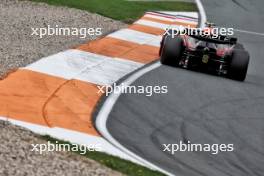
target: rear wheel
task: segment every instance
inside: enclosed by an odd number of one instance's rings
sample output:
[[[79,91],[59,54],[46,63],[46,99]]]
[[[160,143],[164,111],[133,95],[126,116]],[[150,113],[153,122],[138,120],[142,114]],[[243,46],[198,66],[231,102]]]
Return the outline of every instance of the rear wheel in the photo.
[[[231,61],[229,69],[228,76],[232,79],[240,81],[244,81],[246,77],[249,61],[249,53],[247,51],[243,50],[234,50],[233,52]]]
[[[166,36],[164,39],[164,43],[162,47],[161,54],[161,60],[160,60],[162,64],[173,66],[178,66],[180,60],[182,55],[183,47],[183,42],[182,38],[181,38],[177,36],[174,37],[170,36]]]

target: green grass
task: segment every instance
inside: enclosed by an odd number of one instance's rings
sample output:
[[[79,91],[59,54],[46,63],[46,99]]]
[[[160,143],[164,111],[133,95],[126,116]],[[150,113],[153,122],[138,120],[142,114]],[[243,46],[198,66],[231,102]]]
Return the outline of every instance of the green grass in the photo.
[[[127,175],[132,176],[165,176],[165,175],[159,172],[151,170],[145,167],[138,165],[126,160],[110,155],[100,152],[89,152],[85,154],[81,154],[81,150],[79,151],[73,152],[83,156],[89,158],[98,162],[112,169],[120,172]],[[42,136],[42,138],[55,144],[57,140],[57,144],[68,144],[72,145],[71,143],[53,138],[49,136],[45,135],[46,136]]]
[[[172,11],[196,11],[197,9],[195,4],[186,2],[167,1],[167,2],[163,1],[159,1],[145,2],[139,1],[115,0],[31,0],[38,2],[44,2],[53,5],[73,7],[74,8],[85,10],[118,20],[128,23],[130,23],[134,21],[143,15],[147,11],[165,10]]]

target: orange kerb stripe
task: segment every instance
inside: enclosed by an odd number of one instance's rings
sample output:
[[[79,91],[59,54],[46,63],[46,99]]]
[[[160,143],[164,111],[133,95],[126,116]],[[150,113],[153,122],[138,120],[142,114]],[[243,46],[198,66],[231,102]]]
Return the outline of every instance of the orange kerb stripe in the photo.
[[[159,28],[156,28],[142,25],[138,24],[132,24],[134,25],[129,26],[129,30],[130,29],[142,32],[151,34],[156,35],[161,35],[166,31]]]
[[[101,95],[97,93],[98,90],[96,85],[75,80],[68,81],[63,79],[27,70],[19,70],[11,74],[5,79],[0,82],[0,115],[10,118],[40,125],[52,127],[60,127],[90,134],[98,136],[98,134],[94,128],[91,119],[94,108]]]
[[[148,63],[154,60],[158,59],[158,54],[159,48],[157,47],[145,45],[135,44],[137,43],[130,42],[123,40],[117,39],[110,37],[106,37],[99,40],[96,40],[80,46],[76,49],[79,49],[85,51],[103,55],[111,57],[116,57],[130,60],[142,63]]]
[[[120,57],[123,58],[127,58],[134,61],[144,63],[150,63],[150,62],[158,59],[159,57],[159,49],[158,47],[154,47],[147,45],[141,45],[141,46],[134,49],[129,52],[125,53]]]
[[[101,39],[92,41],[82,45],[76,48],[78,49],[90,52],[107,56],[112,57],[118,57],[132,49],[138,46],[138,44],[121,40],[109,37],[106,37]]]

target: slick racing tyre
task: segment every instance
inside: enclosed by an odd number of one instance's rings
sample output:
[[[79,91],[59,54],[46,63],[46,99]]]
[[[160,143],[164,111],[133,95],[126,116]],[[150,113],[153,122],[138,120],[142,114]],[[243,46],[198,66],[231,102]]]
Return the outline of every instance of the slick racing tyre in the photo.
[[[164,39],[164,43],[162,47],[161,54],[161,60],[160,60],[162,64],[167,65],[174,66],[178,66],[180,60],[182,55],[183,47],[183,42],[182,38],[181,38],[177,36],[173,37],[168,35]]]
[[[249,61],[249,53],[247,51],[243,50],[234,50],[232,56],[230,65],[228,73],[228,76],[232,79],[240,81],[244,81],[246,77]]]

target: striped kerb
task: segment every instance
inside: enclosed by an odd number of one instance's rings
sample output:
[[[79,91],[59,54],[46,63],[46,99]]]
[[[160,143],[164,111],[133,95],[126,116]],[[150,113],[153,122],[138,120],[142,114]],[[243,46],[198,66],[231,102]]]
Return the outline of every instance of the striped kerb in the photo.
[[[96,86],[111,85],[122,77],[146,64],[158,59],[158,54],[160,42],[162,35],[167,27],[181,25],[195,27],[198,21],[192,17],[185,17],[169,14],[149,12],[126,29],[122,29],[106,36],[106,37],[84,44],[74,49],[68,50],[42,59],[24,68],[19,69],[0,82],[0,116],[21,121],[48,127],[58,127],[83,133],[95,136],[99,136],[92,123],[92,116],[95,107],[102,94]]]

